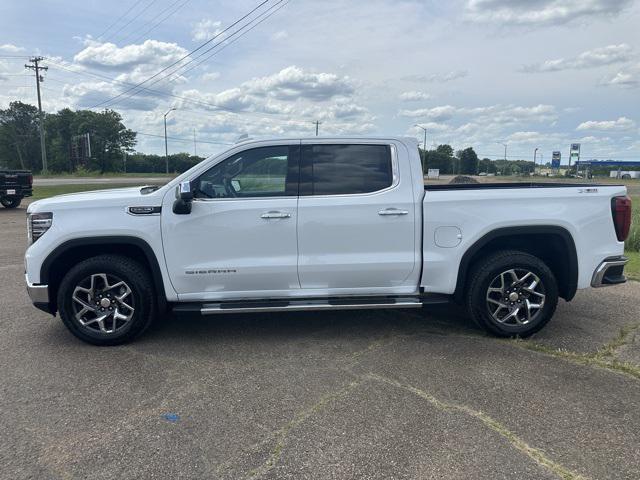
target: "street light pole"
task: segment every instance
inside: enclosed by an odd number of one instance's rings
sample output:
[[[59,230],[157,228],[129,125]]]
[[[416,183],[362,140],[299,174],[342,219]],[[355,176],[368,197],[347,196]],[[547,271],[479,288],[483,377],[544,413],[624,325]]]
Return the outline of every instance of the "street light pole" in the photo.
[[[172,111],[176,110],[177,109],[173,107],[167,111],[164,115],[164,129],[165,151],[165,173],[169,173],[168,151],[167,130],[167,122],[166,124],[167,115]]]
[[[536,167],[537,163],[536,165],[536,160],[537,152],[539,148],[537,146],[534,150],[534,175],[535,173]]]
[[[506,168],[507,152],[507,144],[502,142],[496,142],[494,143],[500,144],[504,146],[504,156],[505,164],[503,168],[503,172],[503,176]]]
[[[422,166],[424,175],[426,167],[426,162],[427,134],[427,130],[425,127],[416,124],[414,126],[419,128],[423,130],[424,134],[423,153]]]

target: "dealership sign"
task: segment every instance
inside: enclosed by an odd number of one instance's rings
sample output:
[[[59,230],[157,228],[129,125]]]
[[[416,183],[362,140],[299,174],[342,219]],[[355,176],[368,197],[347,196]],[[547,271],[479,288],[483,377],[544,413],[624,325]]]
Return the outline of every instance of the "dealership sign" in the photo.
[[[571,144],[570,155],[570,165],[573,161],[573,163],[577,163],[579,162],[580,152],[580,144],[578,143],[573,143]]]
[[[552,156],[552,168],[554,169],[558,169],[560,168],[561,160],[561,152],[559,151],[553,151]]]

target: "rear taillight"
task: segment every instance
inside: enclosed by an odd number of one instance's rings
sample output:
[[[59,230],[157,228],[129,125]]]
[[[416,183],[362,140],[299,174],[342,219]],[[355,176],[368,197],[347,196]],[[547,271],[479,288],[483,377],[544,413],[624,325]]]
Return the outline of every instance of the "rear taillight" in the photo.
[[[32,186],[33,184],[33,176],[34,175],[30,174],[28,176],[28,182],[29,186]]]
[[[630,231],[632,210],[632,206],[631,199],[627,196],[621,196],[612,198],[611,204],[613,221],[615,228],[617,239],[622,242],[626,240]]]

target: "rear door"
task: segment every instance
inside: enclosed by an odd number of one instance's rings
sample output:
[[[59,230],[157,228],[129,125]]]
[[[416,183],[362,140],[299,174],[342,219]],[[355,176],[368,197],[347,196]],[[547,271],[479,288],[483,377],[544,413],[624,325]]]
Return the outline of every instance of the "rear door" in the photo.
[[[392,142],[372,141],[365,143],[303,141],[301,158],[300,197],[298,203],[298,272],[302,289],[307,289],[313,294],[402,293],[415,290],[412,274],[416,264],[415,217],[410,171],[407,163],[402,177],[398,155],[398,146]]]

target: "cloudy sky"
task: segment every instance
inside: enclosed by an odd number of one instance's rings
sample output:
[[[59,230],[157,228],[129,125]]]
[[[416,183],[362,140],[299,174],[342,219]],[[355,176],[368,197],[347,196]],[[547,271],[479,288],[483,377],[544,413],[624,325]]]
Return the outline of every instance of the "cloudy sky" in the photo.
[[[314,120],[320,120],[320,134],[408,135],[423,139],[417,124],[427,127],[429,146],[447,142],[460,149],[472,145],[481,156],[502,157],[506,142],[510,158],[532,158],[536,146],[548,161],[552,150],[561,150],[566,161],[570,142],[582,143],[582,158],[640,159],[640,0],[489,0],[445,1],[371,0],[364,2],[332,0],[268,0],[251,14],[261,0],[49,0],[45,2],[5,2],[0,23],[0,106],[16,99],[35,103],[35,79],[24,70],[25,55],[39,54],[47,58],[42,104],[48,112],[66,107],[120,110],[127,126],[139,132],[139,151],[162,153],[163,113],[175,106],[168,118],[171,151],[192,151],[194,129],[200,154],[215,153],[245,133],[253,137],[314,135]],[[188,53],[214,37],[212,41],[181,61]]]

